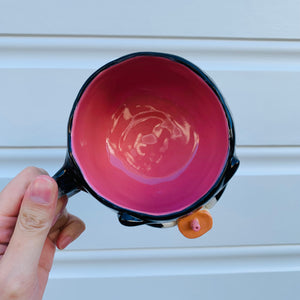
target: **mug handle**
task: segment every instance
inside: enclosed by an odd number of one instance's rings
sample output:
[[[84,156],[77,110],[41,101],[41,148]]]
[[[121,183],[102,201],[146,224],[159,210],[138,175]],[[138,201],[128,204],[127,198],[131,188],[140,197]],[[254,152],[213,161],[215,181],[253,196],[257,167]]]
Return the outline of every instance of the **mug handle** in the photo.
[[[56,182],[58,186],[58,198],[59,198],[66,195],[69,198],[74,195],[80,191],[82,189],[78,187],[81,186],[77,184],[76,179],[76,175],[65,165],[55,173],[52,177]]]

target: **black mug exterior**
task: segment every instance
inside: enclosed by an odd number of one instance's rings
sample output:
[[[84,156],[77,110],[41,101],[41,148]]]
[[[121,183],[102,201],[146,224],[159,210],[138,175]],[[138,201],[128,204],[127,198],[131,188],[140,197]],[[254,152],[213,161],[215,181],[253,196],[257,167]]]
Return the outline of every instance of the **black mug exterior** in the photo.
[[[192,63],[176,55],[153,52],[138,52],[127,55],[108,63],[99,69],[90,76],[81,88],[73,105],[68,124],[68,146],[65,161],[63,166],[53,177],[58,184],[60,196],[65,195],[69,197],[81,191],[84,191],[89,193],[103,204],[113,209],[118,213],[120,222],[124,225],[131,226],[146,224],[156,227],[161,227],[162,223],[175,220],[192,212],[204,205],[214,196],[218,201],[225,189],[227,184],[235,173],[239,166],[239,161],[235,154],[235,134],[233,121],[228,108],[222,95],[214,83],[205,73]],[[200,76],[213,91],[221,104],[226,116],[229,132],[229,146],[227,160],[222,172],[210,190],[202,197],[185,209],[178,212],[165,215],[151,215],[122,208],[105,199],[95,192],[89,185],[84,178],[80,169],[72,153],[71,137],[73,118],[76,107],[80,100],[82,95],[87,87],[97,75],[108,68],[126,60],[139,56],[151,56],[162,57],[177,62],[186,66]]]

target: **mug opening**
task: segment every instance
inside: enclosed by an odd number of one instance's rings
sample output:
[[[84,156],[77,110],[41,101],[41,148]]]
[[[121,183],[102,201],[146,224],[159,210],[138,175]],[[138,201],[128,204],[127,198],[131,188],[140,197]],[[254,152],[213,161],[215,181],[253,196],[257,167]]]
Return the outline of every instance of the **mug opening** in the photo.
[[[214,91],[202,78],[187,66],[168,58],[155,56],[135,56],[104,69],[89,83],[83,92],[74,112],[71,133],[71,146],[73,155],[88,185],[99,195],[114,205],[124,209],[149,215],[160,216],[182,211],[204,196],[213,186],[221,174],[228,156],[229,140],[228,122],[223,107]]]

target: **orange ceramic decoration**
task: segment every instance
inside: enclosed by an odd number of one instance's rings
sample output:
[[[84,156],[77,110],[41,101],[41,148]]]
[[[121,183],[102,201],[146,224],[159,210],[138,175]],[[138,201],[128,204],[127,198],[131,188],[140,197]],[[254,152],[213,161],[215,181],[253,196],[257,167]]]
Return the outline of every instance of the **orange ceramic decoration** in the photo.
[[[200,237],[211,229],[213,224],[213,220],[211,214],[206,210],[200,210],[198,211],[193,213],[184,217],[183,217],[178,220],[178,227],[181,233],[186,237],[191,239]]]

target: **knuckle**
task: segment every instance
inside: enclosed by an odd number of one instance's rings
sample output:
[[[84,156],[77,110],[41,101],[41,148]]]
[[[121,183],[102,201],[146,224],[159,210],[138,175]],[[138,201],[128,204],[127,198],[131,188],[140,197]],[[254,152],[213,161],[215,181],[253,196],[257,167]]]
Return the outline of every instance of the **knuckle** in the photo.
[[[48,173],[43,169],[38,168],[33,166],[28,166],[30,167],[26,167],[22,172],[23,175],[30,178],[35,178],[36,176],[43,175],[48,175]]]
[[[19,224],[22,230],[24,230],[30,232],[41,231],[49,228],[49,219],[47,213],[40,210],[28,209],[20,213],[19,218]]]
[[[84,232],[86,230],[86,226],[84,222],[81,220],[80,221],[80,226],[81,232]]]
[[[79,218],[73,215],[70,215],[70,217],[72,220],[72,222],[76,224],[76,227],[78,231],[83,232],[86,228],[86,226],[84,222]]]
[[[38,169],[42,176],[43,175],[49,175],[49,174],[46,170],[42,168],[38,168]]]

